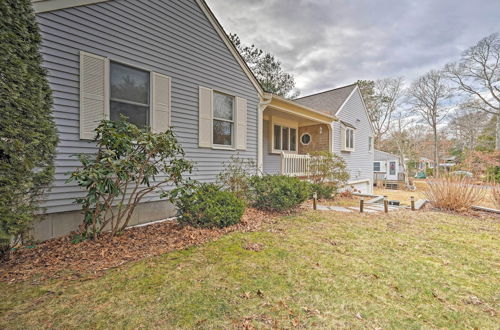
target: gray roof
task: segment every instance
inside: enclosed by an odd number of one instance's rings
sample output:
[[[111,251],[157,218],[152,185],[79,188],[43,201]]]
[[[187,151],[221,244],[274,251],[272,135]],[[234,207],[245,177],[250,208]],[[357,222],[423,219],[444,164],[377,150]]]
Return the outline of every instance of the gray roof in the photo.
[[[374,156],[374,160],[377,161],[396,160],[397,160],[400,158],[396,155],[392,154],[382,151],[378,150],[375,150]]]
[[[341,87],[311,95],[298,98],[292,101],[300,104],[320,111],[327,112],[331,114],[335,115],[346,100],[355,88],[356,88],[357,84],[353,84]]]

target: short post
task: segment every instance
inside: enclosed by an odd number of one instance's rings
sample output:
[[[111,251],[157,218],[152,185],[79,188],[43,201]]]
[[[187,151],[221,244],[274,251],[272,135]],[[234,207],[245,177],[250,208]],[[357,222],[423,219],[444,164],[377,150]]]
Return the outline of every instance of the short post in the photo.
[[[411,196],[411,210],[414,211],[415,211],[415,200],[414,196]]]
[[[384,196],[384,212],[387,213],[388,213],[388,203],[387,196]]]
[[[313,210],[317,210],[317,192],[314,192],[313,195]]]
[[[360,202],[360,213],[363,213],[364,211],[364,197],[361,197]]]

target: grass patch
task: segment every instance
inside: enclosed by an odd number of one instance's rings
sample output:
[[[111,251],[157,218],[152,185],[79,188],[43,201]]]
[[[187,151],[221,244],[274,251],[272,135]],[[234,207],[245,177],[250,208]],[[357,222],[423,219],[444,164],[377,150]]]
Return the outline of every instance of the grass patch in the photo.
[[[232,233],[216,241],[199,247],[171,253],[130,264],[109,272],[103,277],[78,281],[48,281],[40,283],[0,284],[0,328],[136,328],[140,327],[165,328],[219,328],[251,325],[257,327],[335,327],[430,328],[439,327],[495,328],[498,323],[498,285],[500,257],[500,227],[498,219],[478,219],[439,213],[405,212],[371,215],[308,212],[298,216],[281,218],[279,222],[254,233]]]

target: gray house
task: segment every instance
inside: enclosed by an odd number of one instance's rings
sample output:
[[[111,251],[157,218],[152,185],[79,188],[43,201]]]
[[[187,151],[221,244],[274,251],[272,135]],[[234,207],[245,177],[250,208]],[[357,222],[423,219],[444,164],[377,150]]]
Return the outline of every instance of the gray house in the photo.
[[[330,116],[331,120],[328,124],[309,125],[299,130],[299,152],[306,153],[313,147],[331,151],[336,154],[342,156],[346,162],[351,177],[349,185],[363,193],[373,193],[373,166],[374,152],[373,141],[374,131],[358,85],[352,84],[323,92],[299,98],[293,101],[301,105],[315,109]]]
[[[34,238],[39,240],[65,235],[82,223],[81,207],[73,202],[86,193],[75,184],[65,183],[69,173],[80,165],[75,155],[82,153],[95,154],[94,130],[102,119],[115,119],[124,113],[136,126],[147,126],[158,132],[172,127],[188,158],[196,163],[193,179],[212,182],[232,155],[254,160],[260,172],[296,176],[306,176],[311,152],[325,150],[339,154],[346,160],[351,177],[350,186],[367,194],[372,191],[373,131],[358,86],[354,84],[290,101],[269,93],[265,93],[206,4],[204,0],[32,0],[42,34],[42,53],[54,99],[54,115],[60,139],[57,150],[55,181],[43,204],[47,215],[34,227]],[[133,215],[132,225],[164,219],[176,214],[173,206],[155,194],[147,197]]]
[[[262,89],[203,0],[178,0],[174,1],[154,0],[32,0],[42,34],[42,53],[54,99],[54,115],[60,139],[57,149],[55,181],[43,204],[48,215],[35,225],[34,235],[36,239],[46,239],[63,235],[76,228],[82,221],[80,206],[74,203],[74,199],[85,194],[77,185],[65,183],[69,172],[80,165],[74,154],[94,153],[93,132],[100,120],[126,114],[132,122],[140,126],[149,126],[155,131],[162,131],[172,126],[189,159],[196,162],[195,180],[212,180],[222,169],[222,163],[235,154],[257,161],[258,153],[259,104]],[[166,218],[175,214],[171,205],[152,194],[135,212],[132,225]]]

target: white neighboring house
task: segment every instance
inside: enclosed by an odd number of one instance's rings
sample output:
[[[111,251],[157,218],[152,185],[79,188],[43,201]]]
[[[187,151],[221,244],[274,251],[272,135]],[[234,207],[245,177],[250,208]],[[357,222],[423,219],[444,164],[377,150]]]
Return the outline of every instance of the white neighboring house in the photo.
[[[373,159],[374,155],[373,142],[374,131],[358,85],[354,84],[299,98],[292,101],[282,99],[271,95],[263,112],[263,161],[262,168],[265,173],[280,173],[285,175],[304,176],[306,171],[309,153],[316,151],[329,151],[343,157],[346,162],[350,177],[349,186],[363,193],[373,193]]]
[[[400,163],[399,156],[395,155],[379,150],[375,150],[374,157],[373,165],[374,181],[376,183],[379,181],[398,181],[402,176],[404,179],[404,173],[403,168]]]

